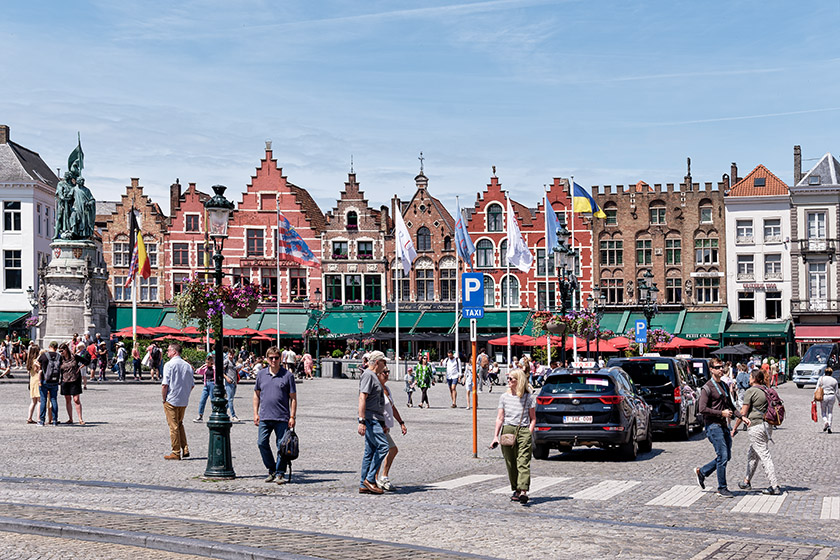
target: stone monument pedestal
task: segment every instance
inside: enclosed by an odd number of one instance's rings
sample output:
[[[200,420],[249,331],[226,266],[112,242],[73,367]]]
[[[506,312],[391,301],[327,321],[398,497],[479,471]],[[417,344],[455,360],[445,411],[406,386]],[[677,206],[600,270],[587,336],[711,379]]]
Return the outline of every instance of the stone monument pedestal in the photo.
[[[92,240],[56,240],[51,244],[52,260],[40,267],[39,309],[38,342],[43,349],[52,341],[61,342],[69,340],[73,334],[100,333],[104,341],[109,339],[108,311],[109,295],[107,282],[108,274],[102,254],[101,244]]]

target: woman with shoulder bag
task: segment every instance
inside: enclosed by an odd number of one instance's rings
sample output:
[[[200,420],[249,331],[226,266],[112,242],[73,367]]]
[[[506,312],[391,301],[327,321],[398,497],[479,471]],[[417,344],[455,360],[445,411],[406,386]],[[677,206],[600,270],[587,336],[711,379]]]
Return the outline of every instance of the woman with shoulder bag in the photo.
[[[535,428],[535,398],[526,373],[519,369],[515,369],[508,373],[508,390],[500,397],[493,439],[490,448],[495,448],[501,443],[507,471],[512,491],[511,501],[517,501],[524,505],[529,499],[527,494],[530,484],[530,462],[532,454],[532,434]]]
[[[62,343],[59,347],[59,352],[61,359],[59,367],[61,375],[61,386],[60,390],[61,394],[65,396],[66,406],[69,419],[64,423],[69,424],[73,424],[72,402],[75,406],[78,416],[80,426],[85,424],[82,418],[82,406],[80,400],[80,396],[83,390],[83,378],[81,370],[83,365],[78,356],[71,353],[68,343]]]
[[[744,481],[737,484],[741,490],[752,490],[751,482],[760,460],[763,467],[770,486],[761,492],[767,495],[778,495],[782,493],[778,483],[773,460],[770,451],[769,444],[772,440],[772,434],[773,426],[763,420],[768,407],[768,402],[765,391],[767,379],[763,369],[754,369],[750,375],[750,388],[745,392],[741,412],[742,417],[737,418],[730,434],[734,437],[745,416],[749,421],[748,427],[749,447],[747,457],[746,475]]]
[[[832,368],[826,367],[823,374],[818,381],[815,390],[814,400],[820,402],[821,414],[824,425],[823,432],[831,433],[831,428],[833,413],[833,407],[836,401],[836,396],[838,388],[838,382],[833,376],[833,372]]]

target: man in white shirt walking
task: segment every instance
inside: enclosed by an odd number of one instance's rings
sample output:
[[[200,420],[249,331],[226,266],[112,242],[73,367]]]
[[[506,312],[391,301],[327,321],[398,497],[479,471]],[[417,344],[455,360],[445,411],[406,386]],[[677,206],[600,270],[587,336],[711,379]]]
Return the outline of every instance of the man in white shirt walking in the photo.
[[[461,366],[460,359],[454,356],[454,352],[449,349],[447,357],[443,359],[441,365],[446,368],[446,381],[449,388],[452,402],[451,404],[451,408],[457,408],[457,387],[461,374]]]
[[[168,348],[167,353],[170,359],[164,365],[161,389],[164,409],[170,432],[172,451],[169,455],[165,455],[163,459],[172,460],[179,460],[190,456],[183,421],[190,394],[194,386],[194,372],[192,366],[181,358],[181,346],[177,343],[171,343]]]

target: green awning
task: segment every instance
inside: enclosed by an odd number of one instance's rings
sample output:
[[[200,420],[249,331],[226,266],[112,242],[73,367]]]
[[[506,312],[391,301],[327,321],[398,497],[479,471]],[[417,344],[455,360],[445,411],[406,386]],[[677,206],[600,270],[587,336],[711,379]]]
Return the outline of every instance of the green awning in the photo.
[[[224,329],[238,329],[247,327],[257,329],[263,314],[263,311],[258,311],[246,318],[235,318],[225,315],[223,322]],[[163,316],[160,321],[159,326],[166,326],[178,329],[184,328],[177,316],[174,310],[162,310]],[[141,324],[139,310],[138,308],[138,325],[147,327],[152,326],[158,326],[158,323],[151,325]],[[187,326],[198,327],[198,321],[193,319]],[[131,326],[130,308],[127,326]]]
[[[477,320],[477,329],[491,329],[496,330],[506,328],[507,323],[506,312],[502,311],[497,311],[489,312],[485,311],[484,318]],[[517,332],[520,330],[531,315],[531,311],[511,311],[510,316],[510,320],[511,330]],[[459,329],[469,329],[469,318],[462,318],[459,324]],[[523,333],[530,336],[533,333]]]
[[[740,339],[771,338],[788,338],[791,329],[791,325],[790,321],[775,323],[732,323],[726,330],[723,335],[725,339],[731,338]]]
[[[719,339],[721,334],[724,330],[728,316],[728,310],[723,310],[719,311],[699,312],[698,311],[686,312],[684,321],[680,333],[674,333],[683,338],[690,339],[694,339],[702,337],[706,337],[714,339]]]
[[[421,316],[422,312],[400,312],[399,318],[400,324],[400,332],[413,328]],[[395,329],[396,313],[390,310],[381,320],[377,328],[378,332],[384,329]]]
[[[620,332],[621,325],[624,312],[618,312],[616,313],[606,313],[601,317],[600,326],[601,330],[610,330],[614,332],[619,336],[623,335],[623,332]]]
[[[654,316],[651,322],[650,328],[661,328],[671,334],[675,334],[680,314],[679,312],[661,312]],[[626,329],[630,329],[634,328],[636,320],[645,319],[644,314],[639,312],[630,313]]]
[[[455,316],[454,311],[442,311],[438,312],[432,311],[425,311],[414,327],[414,331],[430,329],[442,329],[448,331],[453,328],[455,321]]]
[[[13,324],[28,316],[29,316],[30,312],[0,312],[0,328],[9,328]]]
[[[305,310],[281,310],[280,315],[280,330],[288,333],[286,336],[290,338],[301,338],[303,333],[308,327],[310,323],[310,313]],[[266,309],[259,324],[258,330],[277,329],[277,313],[276,309]]]
[[[176,320],[175,324],[167,325],[177,328],[181,328],[173,311],[163,308],[159,308],[137,307],[137,325],[146,328],[156,327],[160,325],[162,316],[171,314]],[[132,326],[132,308],[130,307],[110,307],[108,316],[109,323],[112,331],[119,330],[123,328]]]
[[[381,315],[379,311],[359,311],[353,312],[339,311],[327,313],[321,321],[320,327],[329,329],[330,333],[326,338],[340,338],[346,336],[359,335],[359,329],[358,322],[361,317],[363,324],[362,333],[370,333]]]

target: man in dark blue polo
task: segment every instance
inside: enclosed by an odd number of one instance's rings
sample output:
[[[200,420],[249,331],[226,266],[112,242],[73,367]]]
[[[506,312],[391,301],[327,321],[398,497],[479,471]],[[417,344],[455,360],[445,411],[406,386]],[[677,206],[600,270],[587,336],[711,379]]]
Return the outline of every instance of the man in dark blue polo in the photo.
[[[294,429],[297,405],[296,386],[293,373],[281,364],[281,353],[275,345],[268,349],[266,356],[269,366],[260,370],[256,377],[253,400],[254,414],[254,424],[259,427],[258,438],[258,446],[263,462],[269,473],[264,482],[270,483],[274,481],[278,484],[286,483],[283,475],[288,465],[279,452],[279,444],[287,429]],[[275,433],[277,452],[275,457],[270,444],[271,432]]]

